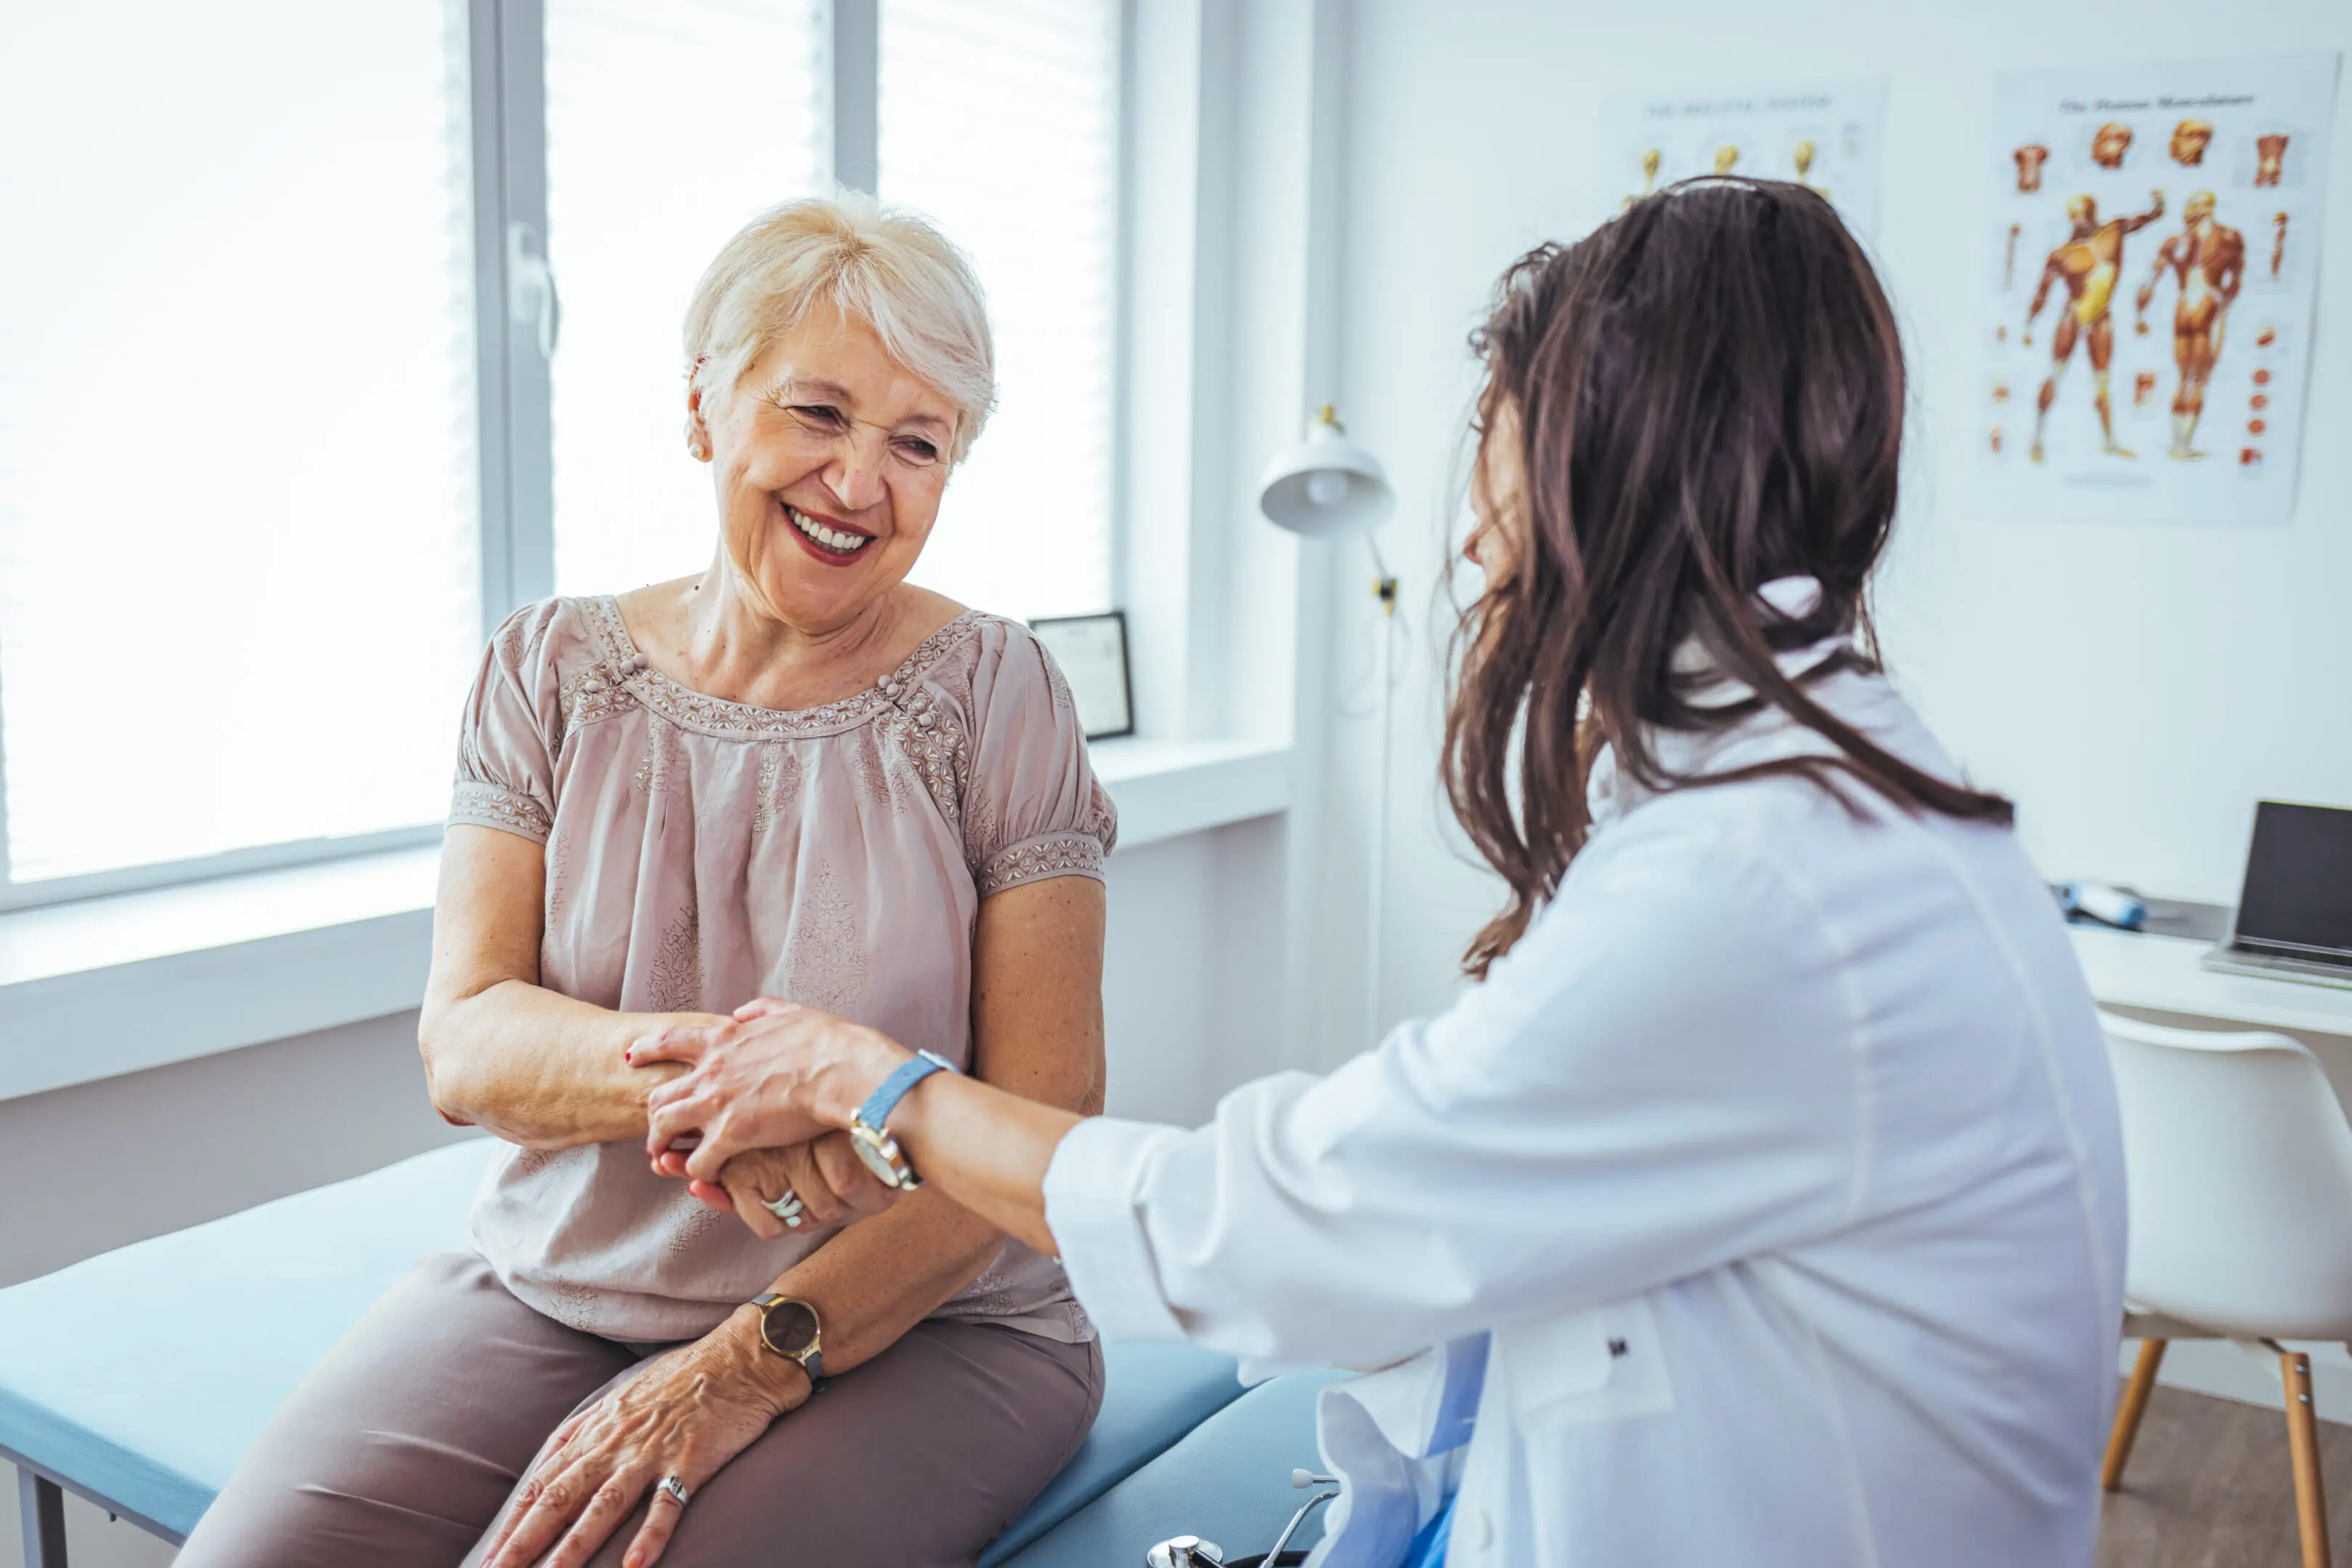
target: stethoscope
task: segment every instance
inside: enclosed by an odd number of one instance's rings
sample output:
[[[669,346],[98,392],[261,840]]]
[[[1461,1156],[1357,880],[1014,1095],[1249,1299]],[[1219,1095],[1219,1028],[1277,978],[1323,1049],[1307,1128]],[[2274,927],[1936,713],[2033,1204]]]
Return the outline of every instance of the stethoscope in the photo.
[[[1238,1560],[1229,1568],[1277,1568],[1291,1540],[1316,1508],[1339,1496],[1338,1479],[1316,1474],[1302,1469],[1292,1470],[1291,1484],[1299,1490],[1317,1486],[1336,1489],[1317,1493],[1296,1511],[1270,1551],[1262,1557]],[[1213,1542],[1188,1533],[1152,1545],[1145,1559],[1146,1568],[1228,1568],[1222,1548]]]

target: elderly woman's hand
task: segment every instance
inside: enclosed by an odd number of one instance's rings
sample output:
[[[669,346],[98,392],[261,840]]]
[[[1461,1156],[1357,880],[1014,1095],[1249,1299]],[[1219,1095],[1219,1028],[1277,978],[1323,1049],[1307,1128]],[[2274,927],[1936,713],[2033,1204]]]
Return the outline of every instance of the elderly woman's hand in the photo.
[[[692,1193],[711,1207],[737,1214],[754,1234],[772,1240],[808,1226],[842,1226],[888,1208],[900,1194],[878,1181],[857,1156],[845,1134],[830,1133],[808,1143],[779,1149],[754,1150],[735,1155],[721,1168],[716,1182],[690,1181]],[[686,1155],[670,1149],[654,1159],[656,1172],[671,1176],[686,1176]],[[766,1206],[789,1193],[799,1197],[803,1207],[797,1222],[780,1218]]]
[[[763,1349],[757,1310],[746,1307],[704,1338],[647,1360],[632,1375],[557,1428],[494,1528],[484,1568],[579,1568],[589,1562],[649,1491],[654,1494],[646,1520],[624,1557],[624,1568],[650,1568],[661,1556],[683,1513],[682,1504],[656,1487],[674,1475],[690,1496],[764,1433],[774,1419],[805,1401],[812,1388],[799,1364]]]
[[[725,1026],[664,1029],[639,1039],[629,1051],[631,1063],[684,1062],[689,1071],[648,1094],[648,1156],[657,1159],[689,1134],[699,1137],[685,1162],[685,1173],[704,1182],[716,1182],[730,1160],[747,1151],[806,1144],[829,1130],[845,1129],[870,1092],[911,1053],[877,1031],[805,1007],[764,998],[745,1005]]]

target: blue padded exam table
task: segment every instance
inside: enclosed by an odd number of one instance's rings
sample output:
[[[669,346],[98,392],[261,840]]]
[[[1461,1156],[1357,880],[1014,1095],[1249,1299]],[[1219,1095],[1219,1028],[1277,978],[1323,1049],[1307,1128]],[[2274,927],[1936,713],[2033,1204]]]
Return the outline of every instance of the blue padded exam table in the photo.
[[[102,1256],[0,1291],[0,1458],[17,1465],[27,1568],[66,1568],[62,1491],[71,1491],[175,1544],[185,1539],[271,1414],[347,1329],[424,1253],[465,1246],[468,1204],[494,1145],[478,1139]],[[1240,1517],[1247,1541],[1288,1493],[1288,1467],[1315,1465],[1311,1379],[1288,1379],[1244,1394],[1230,1360],[1186,1345],[1105,1345],[1108,1384],[1101,1416],[1076,1457],[980,1560],[983,1568],[1060,1568],[1063,1563],[1139,1563],[1152,1540]],[[1123,1505],[1109,1496],[1132,1476],[1144,1490]],[[1223,1437],[1192,1448],[1233,1406]]]

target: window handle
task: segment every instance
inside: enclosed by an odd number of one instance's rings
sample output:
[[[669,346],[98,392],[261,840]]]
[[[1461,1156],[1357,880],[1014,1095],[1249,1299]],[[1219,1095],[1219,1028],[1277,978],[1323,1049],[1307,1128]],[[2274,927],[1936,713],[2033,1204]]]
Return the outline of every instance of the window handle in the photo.
[[[555,278],[548,260],[542,237],[531,225],[518,221],[508,225],[507,251],[510,319],[518,324],[535,322],[541,356],[551,361],[560,336],[562,311]]]

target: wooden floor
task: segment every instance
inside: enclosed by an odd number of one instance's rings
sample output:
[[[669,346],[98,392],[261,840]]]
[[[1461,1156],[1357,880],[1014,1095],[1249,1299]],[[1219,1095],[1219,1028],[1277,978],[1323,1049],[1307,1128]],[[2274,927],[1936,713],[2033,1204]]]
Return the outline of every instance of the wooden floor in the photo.
[[[2119,1492],[2105,1501],[2097,1568],[2300,1568],[2292,1474],[2284,1412],[2159,1386],[2155,1390]],[[2352,1568],[2352,1427],[2324,1421],[2319,1427],[2335,1564]]]

